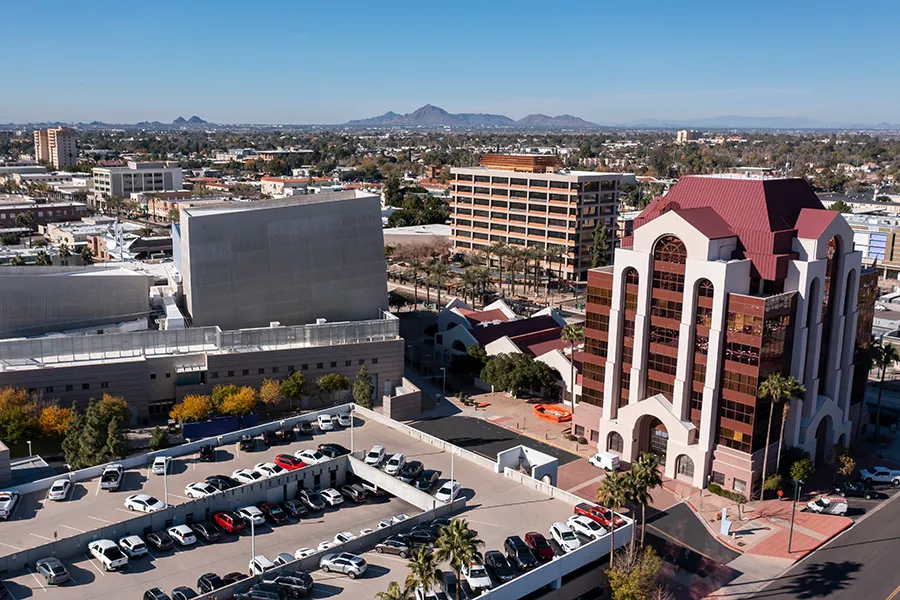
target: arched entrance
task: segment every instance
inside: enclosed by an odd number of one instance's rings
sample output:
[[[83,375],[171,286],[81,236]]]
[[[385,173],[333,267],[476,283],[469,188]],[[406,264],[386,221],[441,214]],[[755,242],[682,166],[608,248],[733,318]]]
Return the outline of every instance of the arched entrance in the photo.
[[[676,474],[678,478],[693,481],[694,473],[694,464],[692,459],[686,455],[680,455],[676,460]]]
[[[830,439],[832,439],[831,430],[833,426],[831,417],[826,414],[820,421],[817,427],[815,437],[816,441],[815,458],[815,464],[818,465],[822,463],[829,454]]]
[[[641,444],[642,450],[657,456],[661,465],[666,465],[666,456],[669,434],[664,424],[658,419],[654,417],[649,417],[646,422],[643,439]]]

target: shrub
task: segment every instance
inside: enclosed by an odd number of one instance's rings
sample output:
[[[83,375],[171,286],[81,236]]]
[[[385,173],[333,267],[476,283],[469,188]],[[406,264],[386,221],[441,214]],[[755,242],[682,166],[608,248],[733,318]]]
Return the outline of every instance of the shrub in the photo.
[[[708,490],[712,493],[724,497],[738,503],[742,503],[746,502],[746,497],[742,494],[730,491],[724,489],[716,483],[709,483]]]
[[[580,435],[577,439],[577,442],[580,444],[584,445],[588,443],[588,441],[585,437],[581,436]]]
[[[154,428],[151,436],[150,447],[154,451],[163,449],[169,446],[168,432],[158,426]]]
[[[784,488],[784,478],[779,474],[774,474],[767,476],[765,481],[762,488],[766,491],[776,491]]]
[[[576,441],[576,436],[575,436],[570,433],[565,433],[564,435],[565,439],[569,440],[570,441]]]

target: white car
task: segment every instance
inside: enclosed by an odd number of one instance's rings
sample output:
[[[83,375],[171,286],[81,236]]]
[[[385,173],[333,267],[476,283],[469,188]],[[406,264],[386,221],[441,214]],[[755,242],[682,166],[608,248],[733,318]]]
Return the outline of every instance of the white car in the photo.
[[[277,476],[282,474],[286,472],[284,468],[280,466],[270,462],[263,463],[259,463],[253,469],[268,478]]]
[[[170,463],[172,462],[172,456],[159,456],[154,459],[151,469],[152,474],[157,475],[165,475],[170,467]]]
[[[319,565],[323,572],[327,573],[332,572],[338,572],[347,574],[352,580],[360,576],[367,570],[367,563],[363,558],[351,553],[343,552],[339,554],[331,554],[321,557]]]
[[[408,514],[402,513],[397,514],[392,517],[391,518],[391,523],[393,524],[397,524],[405,521],[409,519],[410,518]]]
[[[435,492],[434,496],[437,500],[448,503],[454,500],[460,492],[460,484],[456,481],[447,481]]]
[[[595,467],[603,469],[607,471],[617,471],[619,467],[619,458],[616,454],[608,452],[597,452],[589,458],[588,462]]]
[[[169,505],[147,494],[137,494],[127,497],[124,503],[125,507],[131,511],[137,511],[150,514],[158,511],[165,510]]]
[[[130,558],[135,558],[149,554],[148,553],[148,549],[144,541],[138,535],[132,535],[120,539],[118,544],[121,550]]]
[[[249,523],[251,522],[256,526],[265,524],[265,517],[261,510],[255,506],[250,505],[248,506],[242,507],[237,510],[237,514]]]
[[[581,542],[569,526],[561,522],[556,522],[551,525],[550,534],[553,540],[555,540],[562,550],[567,553],[574,551],[581,546]]]
[[[207,497],[220,492],[218,489],[206,483],[200,482],[195,482],[187,485],[185,488],[184,492],[187,497],[195,499]]]
[[[349,531],[342,531],[335,535],[334,540],[336,544],[342,544],[357,538],[356,535]]]
[[[470,563],[463,563],[461,572],[467,583],[475,595],[479,595],[482,592],[490,589],[493,585],[489,575],[485,567],[481,562],[473,561]]]
[[[823,514],[832,514],[842,516],[846,515],[848,508],[847,501],[843,498],[831,498],[823,496],[809,502],[807,506],[809,510],[816,513]]]
[[[334,423],[331,415],[325,414],[317,416],[317,420],[318,426],[321,431],[329,431],[334,429]]]
[[[320,542],[317,547],[317,551],[320,552],[334,547],[338,544],[332,540],[325,540],[327,541]]]
[[[383,462],[386,456],[386,451],[384,447],[380,445],[374,445],[366,455],[364,460],[365,464],[372,466],[377,467]]]
[[[598,539],[608,532],[604,527],[594,520],[582,515],[578,515],[569,518],[566,523],[573,531],[591,540]]]
[[[388,459],[383,468],[385,473],[395,476],[399,474],[400,470],[405,466],[406,462],[405,455],[398,453],[393,455]]]
[[[339,413],[335,415],[338,422],[342,427],[350,427],[352,423],[352,416],[348,413]]]
[[[377,529],[382,529],[391,527],[393,523],[391,519],[381,519],[377,525]]]
[[[262,473],[248,469],[238,469],[232,472],[232,477],[243,484],[248,484],[257,482],[266,478]]]
[[[295,560],[294,556],[288,553],[279,553],[272,562],[277,566],[281,566],[292,562]]]
[[[67,479],[59,479],[54,481],[48,492],[48,500],[61,501],[66,500],[72,488],[72,483]]]
[[[19,500],[19,494],[15,491],[0,491],[0,519],[6,520],[10,518]]]
[[[276,565],[266,557],[262,555],[258,555],[251,560],[249,564],[249,569],[251,576],[261,575],[270,570],[276,568]]]
[[[88,549],[91,555],[102,563],[105,571],[110,571],[120,569],[128,564],[128,558],[113,541],[106,539],[102,539],[88,543]]]
[[[196,538],[194,532],[186,525],[180,525],[168,528],[167,533],[182,546],[189,546],[196,543]]]
[[[295,551],[294,556],[295,559],[299,560],[312,555],[318,551],[309,547],[305,547],[299,549]]]
[[[343,503],[343,496],[336,490],[332,488],[328,488],[321,491],[320,495],[325,502],[330,506],[333,507]]]
[[[370,528],[364,528],[360,531],[359,536],[364,536],[374,532],[374,529]]]
[[[900,485],[900,470],[892,470],[885,467],[877,466],[860,470],[859,476],[865,483],[889,483],[895,486]]]
[[[294,453],[295,457],[301,460],[308,465],[312,465],[331,460],[319,451],[314,449],[303,449]]]

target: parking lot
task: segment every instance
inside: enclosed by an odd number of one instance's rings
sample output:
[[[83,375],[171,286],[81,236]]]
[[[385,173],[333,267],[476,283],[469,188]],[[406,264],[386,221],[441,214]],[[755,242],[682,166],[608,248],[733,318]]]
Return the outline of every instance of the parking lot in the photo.
[[[568,518],[572,514],[571,507],[481,467],[380,424],[357,418],[353,434],[356,455],[378,443],[391,452],[403,452],[408,459],[422,460],[426,467],[443,471],[439,484],[449,479],[451,466],[469,501],[464,516],[485,542],[484,550],[501,549],[505,537],[534,530],[547,534],[551,522]],[[15,600],[46,594],[69,598],[141,598],[144,590],[155,585],[167,592],[179,585],[195,587],[198,576],[209,571],[222,575],[234,571],[246,572],[251,555],[249,533],[226,537],[209,547],[199,541],[194,548],[133,560],[123,572],[104,573],[95,559],[64,560],[72,575],[72,581],[59,589],[44,590],[41,579],[25,571],[5,580]],[[64,527],[87,530],[132,516],[122,505],[127,495],[141,491],[162,497],[163,477],[148,475],[146,469],[128,472],[122,492],[97,491],[97,479],[79,486],[71,501],[56,504],[33,496],[20,503],[11,522],[0,523],[0,537],[7,545],[39,545],[47,541],[40,537],[31,542],[32,532],[51,539],[54,531],[64,532]],[[256,538],[256,553],[272,558],[280,552],[292,553],[300,547],[314,547],[344,529],[356,532],[365,527],[375,527],[378,521],[398,513],[417,514],[418,509],[396,498],[389,500],[376,499],[360,506],[347,503],[289,525],[261,528]],[[351,447],[349,428],[255,452],[239,452],[235,447],[219,448],[216,463],[198,463],[194,458],[176,459],[174,473],[168,477],[170,502],[184,502],[183,489],[186,484],[216,473],[230,474],[236,468],[251,468],[257,463],[272,460],[278,452],[292,452],[328,441]],[[364,578],[352,581],[342,575],[313,573],[317,584],[313,597],[341,596],[351,598],[371,598],[375,591],[384,590],[390,580],[403,581],[407,572],[404,559],[369,552],[366,556],[371,565]]]

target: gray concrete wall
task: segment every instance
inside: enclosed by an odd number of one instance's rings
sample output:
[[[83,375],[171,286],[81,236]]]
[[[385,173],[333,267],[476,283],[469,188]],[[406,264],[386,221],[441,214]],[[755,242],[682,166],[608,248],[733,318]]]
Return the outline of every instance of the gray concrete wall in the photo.
[[[10,452],[7,446],[0,441],[0,487],[2,487],[11,481]]]
[[[181,218],[183,276],[187,308],[195,326],[217,325],[224,329],[263,327],[276,320],[286,325],[311,323],[320,318],[336,321],[370,319],[387,307],[387,287],[379,200],[377,196],[340,193],[254,203],[252,209],[204,213],[205,209],[185,209]]]
[[[32,267],[4,267],[0,272],[0,338],[27,336],[112,323],[144,317],[149,314],[149,295],[150,277],[137,274],[102,273],[102,269],[30,266]]]
[[[399,394],[392,396],[386,394],[383,398],[383,411],[386,416],[397,421],[406,421],[416,419],[420,417],[422,413],[422,402],[421,391],[411,382],[405,378],[402,379],[403,388],[410,391],[404,394]]]

